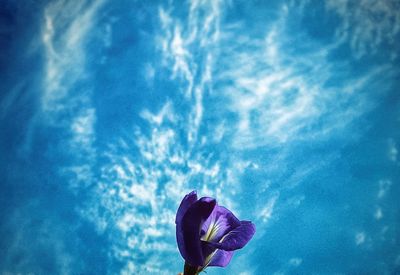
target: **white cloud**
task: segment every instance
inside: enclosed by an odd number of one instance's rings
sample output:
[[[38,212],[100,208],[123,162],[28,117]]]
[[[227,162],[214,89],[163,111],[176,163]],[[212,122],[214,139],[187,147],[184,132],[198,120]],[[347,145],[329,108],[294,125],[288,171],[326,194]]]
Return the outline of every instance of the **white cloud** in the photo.
[[[381,208],[379,207],[378,207],[375,212],[374,215],[375,219],[379,220],[382,219],[383,215],[383,212]]]
[[[392,181],[388,180],[380,180],[378,184],[379,186],[378,194],[377,195],[378,199],[382,199],[386,194],[389,190],[392,184]]]
[[[145,65],[145,69],[144,76],[147,82],[150,87],[154,84],[153,83],[156,73],[154,66],[153,66],[149,63]]]
[[[393,139],[389,139],[388,146],[389,144],[388,153],[389,159],[394,162],[396,162],[398,158],[398,150],[396,146],[396,144]]]
[[[360,232],[356,234],[355,237],[355,242],[357,246],[361,245],[365,242],[366,238],[366,236],[365,232]]]
[[[289,264],[293,266],[297,267],[301,264],[303,260],[300,258],[292,258],[289,260]]]
[[[267,222],[271,219],[273,213],[276,202],[277,202],[278,196],[273,196],[275,197],[270,198],[266,204],[264,208],[261,209],[259,216],[265,224]]]
[[[337,83],[329,87],[325,84],[336,74],[337,68],[327,57],[334,46],[323,50],[311,41],[304,42],[304,47],[308,47],[311,51],[300,54],[296,54],[287,50],[293,46],[286,29],[286,23],[290,15],[290,7],[283,11],[280,18],[266,31],[265,38],[241,35],[241,42],[236,42],[237,33],[242,33],[240,25],[230,32],[223,33],[220,44],[226,45],[224,49],[224,55],[218,62],[225,69],[212,77],[217,81],[224,84],[216,98],[223,97],[227,105],[220,107],[228,114],[235,114],[238,120],[236,124],[231,126],[230,132],[234,137],[234,146],[238,149],[246,150],[264,146],[274,146],[296,140],[307,140],[321,138],[344,128],[354,119],[370,109],[373,104],[366,101],[366,95],[360,92],[372,81],[385,71],[385,68],[379,68],[359,77]]]
[[[44,19],[44,24],[42,34],[42,40],[45,46],[46,58],[46,75],[44,83],[44,93],[42,97],[42,109],[46,112],[57,112],[68,106],[63,101],[70,92],[70,88],[76,81],[85,77],[84,71],[85,63],[85,55],[83,47],[89,32],[92,26],[96,12],[101,5],[103,1],[95,1],[89,5],[85,0],[78,3],[74,3],[66,1],[56,1],[49,4],[45,10]]]
[[[200,195],[216,196],[220,204],[234,210],[236,206],[233,196],[238,195],[245,186],[241,182],[242,175],[261,166],[265,169],[270,169],[279,162],[284,162],[289,152],[285,152],[267,167],[244,159],[240,152],[268,145],[272,147],[300,139],[305,140],[321,137],[341,129],[367,109],[362,91],[381,71],[373,72],[329,88],[325,85],[337,68],[328,61],[329,50],[315,51],[315,45],[308,45],[312,51],[298,56],[286,51],[288,41],[284,26],[291,7],[283,6],[281,19],[260,38],[243,31],[240,24],[222,30],[220,26],[222,2],[214,1],[191,1],[187,21],[175,18],[173,7],[160,8],[158,15],[162,28],[158,37],[163,66],[169,69],[170,77],[179,84],[182,103],[189,108],[178,115],[175,101],[168,101],[156,112],[145,109],[140,112],[140,116],[147,124],[146,130],[137,127],[133,136],[129,138],[122,138],[103,154],[108,161],[102,168],[95,201],[91,208],[81,212],[95,222],[100,232],[112,224],[116,224],[115,233],[110,237],[114,246],[110,254],[126,263],[121,272],[128,274],[162,273],[166,270],[160,265],[171,258],[171,251],[176,251],[174,240],[174,222],[175,210],[184,194],[197,187]],[[70,50],[49,42],[54,35],[55,18],[49,17],[44,38],[49,58],[47,79],[50,86],[47,94],[48,102],[56,102],[68,93],[59,72],[72,72],[69,82],[82,77],[70,65],[67,55]],[[92,113],[81,113],[73,121],[71,128],[79,137],[80,147],[91,140],[89,134],[95,122],[96,111],[92,107]],[[216,118],[225,118],[226,113],[238,119],[216,125],[216,131],[208,135],[200,134],[201,127],[210,126],[203,121],[211,111],[205,101],[206,96],[209,101],[223,102],[218,107]],[[320,163],[304,167],[288,179],[286,188],[291,188],[304,177],[322,167]],[[265,224],[271,219],[279,196],[278,192],[263,207],[259,217]],[[223,138],[233,142],[221,149],[227,156],[220,157],[217,152],[207,153],[206,147],[210,140],[219,143]],[[81,49],[88,27],[84,27],[73,37],[71,43]],[[151,82],[158,68],[156,63],[144,67],[144,76]],[[77,65],[84,65],[83,53],[78,51],[70,56]],[[355,236],[357,246],[365,241],[365,232]],[[288,200],[291,205],[299,205],[304,197]],[[292,265],[301,264],[301,258],[292,258]],[[214,66],[217,61],[223,70],[218,71]],[[83,17],[79,22],[84,23],[91,21]],[[224,55],[220,54],[218,48],[224,47]],[[139,257],[145,262],[136,264]]]
[[[159,18],[163,29],[162,33],[159,37],[161,48],[163,54],[164,66],[171,68],[172,73],[171,78],[177,80],[183,81],[182,91],[187,99],[193,102],[193,107],[187,116],[189,121],[187,133],[189,144],[192,145],[198,141],[198,132],[203,118],[204,110],[204,93],[209,92],[211,88],[212,74],[212,68],[214,61],[214,51],[209,49],[218,42],[219,36],[220,12],[221,5],[221,1],[193,1],[189,3],[189,13],[187,21],[183,22],[172,15],[170,10],[159,8]],[[198,61],[197,55],[205,55]],[[207,16],[203,18],[203,11]]]
[[[390,47],[389,51],[390,55],[389,57],[393,60],[398,57],[396,49],[398,48],[398,36],[400,32],[400,13],[396,1],[390,0],[360,0],[355,4],[348,0],[336,1],[338,0],[328,0],[326,4],[327,9],[334,11],[342,19],[342,23],[336,31],[336,36],[338,40],[344,41],[348,41],[352,48],[356,57],[360,58],[367,55],[376,54],[381,46],[386,44]]]
[[[2,97],[0,103],[0,119],[4,119],[12,108],[18,108],[15,106],[19,106],[17,105],[21,100],[21,98],[24,98],[24,88],[26,84],[26,81],[22,81],[18,83],[7,93],[2,95]]]
[[[96,110],[93,106],[91,100],[92,91],[89,84],[85,89],[77,88],[77,82],[89,83],[90,78],[86,69],[87,58],[85,50],[85,46],[90,36],[90,32],[96,21],[97,12],[104,1],[82,1],[75,3],[60,0],[49,3],[45,8],[43,18],[42,37],[45,53],[45,70],[43,82],[43,92],[41,96],[41,110],[40,117],[45,125],[59,129],[66,134],[64,139],[60,139],[66,155],[71,158],[71,166],[60,167],[60,173],[68,177],[70,188],[77,193],[79,188],[90,186],[94,179],[93,168],[96,157],[96,151],[94,147],[95,137]]]
[[[75,117],[73,119],[71,123],[71,132],[74,134],[72,143],[73,142],[74,146],[78,146],[81,148],[91,148],[95,138],[94,126],[95,126],[96,119],[95,108],[88,108],[83,110]]]
[[[141,117],[148,121],[157,125],[159,125],[166,121],[174,122],[176,119],[174,115],[173,116],[174,112],[173,107],[171,102],[167,101],[162,108],[158,114],[153,114],[147,110],[143,110],[141,113]]]
[[[177,253],[175,243],[174,226],[175,210],[183,196],[197,186],[199,195],[205,195],[217,197],[220,204],[230,207],[232,203],[229,197],[229,192],[224,192],[224,186],[231,184],[225,181],[226,172],[221,170],[220,162],[211,159],[211,155],[207,156],[202,152],[197,153],[191,152],[184,146],[185,136],[178,135],[177,130],[183,121],[174,110],[172,102],[166,102],[159,111],[154,113],[147,110],[141,111],[141,117],[148,123],[149,131],[143,132],[138,127],[131,140],[122,140],[113,144],[105,155],[109,163],[102,168],[101,182],[97,189],[99,200],[84,214],[96,223],[100,231],[106,226],[103,219],[110,220],[116,224],[118,229],[112,237],[114,244],[113,255],[126,263],[121,273],[133,271],[140,273],[151,270],[166,271],[160,265]],[[142,254],[146,255],[146,261],[133,269],[131,264]],[[99,214],[95,207],[106,208],[106,214]],[[131,155],[127,152],[137,150],[138,155]],[[129,254],[124,253],[128,250],[133,251]]]

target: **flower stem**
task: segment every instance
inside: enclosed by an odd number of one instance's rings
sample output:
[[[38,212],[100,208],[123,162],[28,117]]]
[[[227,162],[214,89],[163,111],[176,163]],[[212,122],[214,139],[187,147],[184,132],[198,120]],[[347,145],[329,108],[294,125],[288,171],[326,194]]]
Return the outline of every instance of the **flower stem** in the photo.
[[[191,266],[191,265],[186,262],[185,261],[184,270],[184,275],[197,275],[198,273],[198,267]]]

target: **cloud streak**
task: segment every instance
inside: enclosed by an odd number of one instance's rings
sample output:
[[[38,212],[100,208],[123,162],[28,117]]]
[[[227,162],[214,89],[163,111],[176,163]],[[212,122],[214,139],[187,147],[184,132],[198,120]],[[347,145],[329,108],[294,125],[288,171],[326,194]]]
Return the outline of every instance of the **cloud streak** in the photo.
[[[326,9],[333,11],[341,18],[342,22],[336,31],[336,36],[339,40],[348,42],[357,58],[361,58],[367,56],[376,55],[381,47],[385,45],[390,47],[389,54],[389,59],[393,61],[398,58],[398,54],[396,50],[399,46],[398,42],[400,33],[400,20],[399,3],[391,0],[378,1],[374,0],[363,0],[355,4],[347,0],[341,1],[326,1]]]
[[[270,22],[264,33],[256,35],[247,32],[241,23],[229,24],[223,21],[230,8],[225,2],[193,1],[183,8],[188,10],[187,18],[177,18],[175,5],[158,7],[158,16],[162,28],[156,39],[161,57],[161,66],[152,66],[151,80],[156,81],[158,70],[167,70],[170,81],[177,84],[178,100],[166,99],[160,108],[151,110],[144,108],[138,112],[146,126],[132,126],[135,130],[132,137],[120,139],[104,153],[109,163],[101,168],[101,180],[97,191],[101,199],[98,205],[89,210],[101,230],[109,230],[108,221],[117,225],[113,230],[114,255],[126,264],[122,269],[122,273],[164,272],[161,259],[172,259],[170,255],[174,250],[173,221],[174,212],[181,197],[192,188],[197,188],[200,194],[213,195],[229,207],[235,208],[235,198],[240,201],[240,192],[249,192],[266,181],[250,183],[245,177],[251,178],[262,170],[282,174],[276,167],[287,167],[295,144],[327,139],[346,131],[351,123],[373,107],[370,97],[364,90],[389,69],[384,67],[368,71],[360,76],[333,81],[339,69],[345,74],[352,71],[340,62],[332,62],[330,56],[338,48],[338,43],[326,45],[322,50],[319,44],[310,40],[301,45],[302,49],[294,47],[292,42],[301,39],[303,32],[294,37],[289,22],[297,7],[291,5],[281,5],[277,20]],[[300,184],[308,177],[316,173],[335,157],[334,154],[319,164],[288,167],[297,171],[277,186],[271,176],[266,178],[273,183],[264,190],[274,194],[257,218],[263,228],[282,209],[298,207],[304,199],[303,195],[281,199],[282,195]],[[245,155],[256,152],[267,155],[269,148],[281,148],[287,145],[287,150],[280,150],[273,163],[268,163],[265,158],[251,159]],[[96,207],[107,209],[102,215]],[[189,108],[178,109],[178,104],[183,104]],[[300,265],[299,261],[293,261],[292,266]],[[145,66],[145,76],[149,68]]]
[[[143,66],[143,76],[153,89],[161,79],[160,75],[167,75],[164,80],[178,91],[153,91],[161,96],[154,106],[140,107],[134,110],[139,120],[131,122],[131,131],[127,134],[106,140],[107,148],[96,148],[96,125],[101,117],[94,104],[92,88],[79,88],[82,83],[87,84],[93,81],[87,67],[87,43],[104,1],[90,1],[71,4],[66,1],[57,1],[49,4],[44,14],[42,39],[46,56],[46,73],[44,79],[42,102],[42,112],[48,127],[59,128],[67,134],[65,151],[71,151],[72,164],[60,168],[61,174],[70,175],[69,185],[75,193],[83,187],[91,186],[90,202],[86,202],[80,210],[82,216],[95,224],[98,232],[108,236],[111,244],[110,259],[121,263],[120,274],[133,274],[176,272],[180,267],[175,241],[173,222],[176,208],[183,195],[193,189],[198,189],[199,194],[217,197],[219,202],[241,215],[239,205],[247,202],[246,214],[258,222],[261,233],[285,209],[298,207],[306,199],[303,194],[296,196],[290,192],[337,157],[336,153],[326,154],[323,161],[316,162],[314,158],[301,164],[292,160],[297,148],[314,142],[339,137],[351,128],[351,124],[374,107],[368,88],[380,77],[392,69],[387,66],[368,70],[359,75],[344,77],[352,71],[344,62],[331,60],[342,41],[349,39],[350,34],[343,34],[352,18],[344,17],[349,11],[342,12],[343,6],[329,2],[329,9],[334,9],[344,20],[344,31],[337,31],[338,41],[323,46],[309,38],[299,45],[306,34],[293,32],[291,19],[299,15],[294,4],[283,4],[277,9],[276,18],[265,18],[265,30],[248,30],[244,17],[231,23],[230,14],[235,12],[232,3],[223,1],[189,1],[183,5],[173,2],[156,7],[160,28],[156,31],[155,40],[158,48],[152,50],[161,63]],[[356,26],[352,46],[361,58],[369,49],[363,43],[371,42],[376,48],[383,40],[359,33],[363,26]],[[106,48],[110,48],[114,33],[119,34],[108,25]],[[387,27],[383,25],[367,28],[366,32],[378,32],[382,36]],[[287,265],[298,267],[303,264],[301,257],[288,259]],[[396,145],[391,141],[389,156],[393,161],[397,160]],[[253,193],[254,203],[249,203],[243,198]],[[379,194],[385,193],[389,187],[381,183]],[[355,236],[355,242],[362,245],[361,237]],[[387,36],[395,37],[398,31],[394,30]],[[382,218],[382,213],[375,212],[376,219]],[[175,263],[166,267],[166,261]],[[187,16],[181,16],[182,9]],[[111,266],[109,273],[115,273]]]

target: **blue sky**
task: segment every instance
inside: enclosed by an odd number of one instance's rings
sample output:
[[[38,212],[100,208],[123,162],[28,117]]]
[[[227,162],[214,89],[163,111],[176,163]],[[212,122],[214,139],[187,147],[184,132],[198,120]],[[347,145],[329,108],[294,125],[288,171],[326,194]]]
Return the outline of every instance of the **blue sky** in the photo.
[[[212,196],[242,219],[253,220],[258,232],[245,249],[238,251],[226,269],[209,268],[208,274],[393,274],[400,273],[400,232],[399,181],[400,111],[399,80],[400,2],[393,0],[327,1],[107,1],[4,1],[0,5],[0,218],[0,272],[6,274],[174,274],[182,271],[183,261],[176,246],[174,220],[175,212],[183,196],[195,188],[201,196]]]

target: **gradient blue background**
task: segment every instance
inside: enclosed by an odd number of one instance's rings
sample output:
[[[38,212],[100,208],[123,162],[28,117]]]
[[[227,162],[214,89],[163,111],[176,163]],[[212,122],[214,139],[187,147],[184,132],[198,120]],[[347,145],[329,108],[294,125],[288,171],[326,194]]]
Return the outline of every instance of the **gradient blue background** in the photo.
[[[209,268],[207,274],[400,274],[400,97],[399,92],[400,2],[396,0],[252,1],[195,0],[191,1],[31,0],[22,1],[0,0],[0,274],[176,274],[182,270],[183,261],[176,247],[174,221],[175,212],[183,196],[195,188],[201,196],[212,196],[242,219],[253,220],[258,232],[245,248],[235,254],[230,265],[224,269]]]

